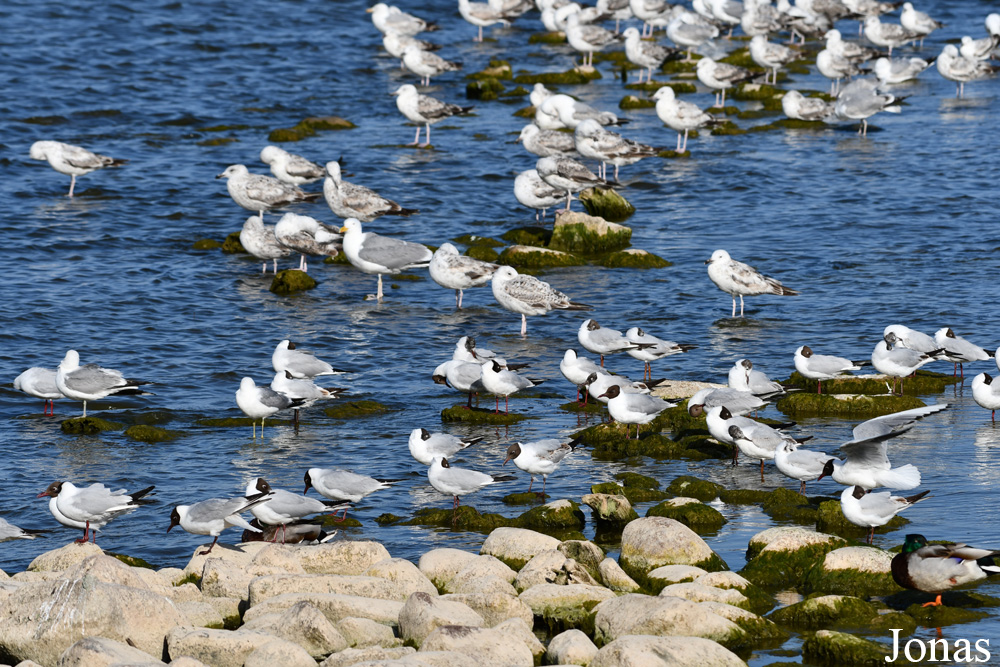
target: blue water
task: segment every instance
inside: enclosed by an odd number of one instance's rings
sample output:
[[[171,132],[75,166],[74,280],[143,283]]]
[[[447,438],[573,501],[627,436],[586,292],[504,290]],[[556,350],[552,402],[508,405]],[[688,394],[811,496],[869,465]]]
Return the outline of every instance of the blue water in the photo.
[[[560,312],[530,319],[527,339],[520,338],[518,317],[497,307],[488,288],[467,292],[463,310],[421,270],[419,281],[397,281],[382,306],[363,299],[376,281],[348,266],[312,264],[319,288],[299,296],[276,297],[252,258],[190,249],[197,238],[223,238],[247,219],[214,176],[234,162],[266,174],[257,156],[271,130],[310,116],[341,115],[358,129],[318,134],[286,148],[321,162],[342,156],[352,179],[422,212],[409,220],[382,218],[367,229],[436,245],[466,232],[495,237],[534,218],[512,197],[513,176],[535,160],[512,143],[524,121],[510,114],[527,103],[478,102],[475,116],[436,126],[433,151],[398,148],[413,138],[388,93],[415,78],[384,52],[361,2],[66,3],[7,0],[0,9],[0,75],[5,81],[0,169],[4,318],[0,342],[0,455],[4,460],[1,515],[19,525],[55,529],[47,540],[3,544],[0,568],[22,570],[36,554],[78,536],[55,523],[36,494],[56,479],[137,488],[155,484],[159,503],[113,523],[102,533],[103,546],[167,566],[182,566],[203,538],[166,530],[170,506],[239,493],[256,474],[294,491],[308,466],[338,466],[406,482],[367,499],[353,512],[365,525],[347,535],[380,540],[393,555],[411,558],[440,545],[478,550],[483,535],[412,527],[378,528],[374,516],[449,505],[406,452],[406,435],[415,427],[485,436],[489,444],[469,450],[461,465],[497,473],[507,443],[569,434],[582,423],[556,407],[574,394],[557,369],[563,351],[575,343],[581,316]],[[963,101],[933,68],[900,93],[910,96],[901,115],[878,115],[866,140],[847,127],[691,139],[691,160],[650,159],[622,170],[625,193],[639,211],[629,220],[635,245],[675,262],[672,268],[643,272],[588,267],[549,271],[544,278],[577,300],[595,305],[594,318],[619,330],[638,324],[653,334],[700,346],[657,366],[655,375],[720,382],[735,359],[748,357],[773,377],[787,377],[798,345],[855,358],[867,358],[886,324],[900,322],[930,333],[944,325],[994,349],[997,252],[995,190],[1000,82],[994,79],[969,84]],[[998,546],[995,509],[999,431],[973,401],[967,384],[925,399],[953,404],[893,444],[893,461],[918,465],[933,496],[909,512],[913,530],[931,537]],[[286,337],[353,372],[332,382],[397,409],[380,418],[338,423],[310,410],[300,431],[269,426],[262,441],[239,429],[198,427],[196,418],[240,416],[233,397],[243,375],[269,382],[271,350]],[[76,416],[78,404],[57,402],[57,419],[41,416],[41,403],[10,390],[12,378],[31,365],[55,366],[70,347],[91,361],[152,381],[155,396],[97,402],[89,410],[108,418],[145,416],[185,435],[162,445],[132,442],[119,432],[77,437],[61,434],[58,417]],[[540,417],[503,429],[441,425],[439,412],[462,399],[429,378],[465,333],[548,379],[551,398],[513,400],[513,409]],[[530,71],[565,71],[575,59],[567,46],[527,45],[539,25],[532,14],[480,45],[448,0],[419,3],[419,13],[439,21],[443,55],[476,72],[497,56]],[[733,470],[719,462],[596,462],[584,450],[568,458],[549,482],[554,497],[577,498],[621,470],[637,470],[664,480],[689,472],[735,487],[761,486],[752,465]],[[801,290],[802,297],[748,299],[747,322],[737,328],[728,318],[731,301],[708,281],[703,261],[718,247]],[[32,141],[63,140],[131,161],[126,166],[81,177],[70,200],[67,179],[27,156]],[[773,523],[756,508],[719,506],[730,522],[708,542],[737,570],[750,536]],[[965,34],[981,36],[988,3],[937,3],[920,7],[949,25],[926,41],[927,55]],[[603,80],[562,90],[612,110],[625,92],[610,65],[600,64]],[[675,139],[650,110],[628,112],[627,137],[672,148]],[[807,419],[801,428],[826,450],[849,438],[851,422]],[[523,486],[520,481],[467,499],[481,510],[514,514],[499,498]],[[429,93],[452,102],[464,101],[462,73],[436,78]],[[817,75],[792,75],[786,86],[822,90],[829,84]],[[638,377],[642,364],[626,357],[609,359],[611,369]],[[998,632],[993,619],[961,628],[961,637]],[[336,225],[323,201],[295,209]],[[770,469],[765,488],[792,484]],[[684,98],[708,107],[713,97],[704,91]],[[968,374],[994,369],[992,361],[969,366]],[[857,24],[842,21],[841,32],[853,38]],[[222,146],[201,145],[220,136],[235,140]],[[884,546],[902,541],[897,534],[878,538]]]

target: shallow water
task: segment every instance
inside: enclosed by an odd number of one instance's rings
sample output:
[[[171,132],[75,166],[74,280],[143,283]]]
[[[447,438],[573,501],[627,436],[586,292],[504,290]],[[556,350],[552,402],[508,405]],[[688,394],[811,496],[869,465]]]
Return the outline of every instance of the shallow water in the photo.
[[[376,281],[348,266],[311,264],[320,287],[303,295],[278,298],[252,258],[191,250],[193,241],[238,230],[246,218],[214,176],[234,162],[266,174],[257,157],[270,131],[309,116],[340,115],[359,125],[354,131],[323,132],[286,148],[321,162],[341,156],[353,178],[422,213],[408,220],[381,219],[366,228],[436,245],[466,232],[496,237],[533,219],[512,197],[513,174],[535,163],[513,140],[524,121],[510,114],[527,103],[478,102],[475,116],[435,126],[433,151],[399,148],[413,137],[387,93],[412,79],[383,50],[361,2],[223,2],[72,5],[9,0],[1,9],[0,73],[5,81],[0,196],[3,231],[5,325],[0,334],[0,452],[6,463],[2,515],[20,525],[55,529],[47,541],[4,543],[0,568],[20,571],[36,554],[77,536],[57,525],[35,495],[56,479],[140,488],[156,483],[158,504],[108,525],[102,546],[166,566],[182,566],[203,538],[165,530],[172,505],[239,493],[254,475],[295,491],[309,466],[336,466],[406,481],[359,504],[353,514],[365,524],[347,536],[381,540],[393,555],[411,558],[437,546],[479,549],[481,534],[411,527],[378,528],[374,516],[448,506],[406,451],[406,436],[415,427],[486,436],[487,444],[468,450],[460,465],[496,473],[508,443],[571,434],[579,419],[556,408],[574,393],[557,369],[563,350],[577,346],[578,314],[556,313],[530,319],[527,339],[518,336],[518,317],[497,307],[487,288],[467,292],[463,311],[421,271],[418,281],[395,281],[383,305],[364,300]],[[669,269],[644,272],[587,267],[550,271],[545,279],[594,309],[600,323],[622,329],[638,324],[653,334],[700,346],[654,367],[657,377],[721,381],[735,359],[747,357],[773,377],[787,377],[798,345],[855,358],[867,358],[886,324],[900,322],[929,333],[946,325],[991,349],[999,342],[993,312],[999,238],[996,227],[997,79],[971,83],[964,101],[933,68],[901,93],[911,96],[901,115],[879,115],[867,140],[848,127],[691,139],[691,160],[650,159],[622,170],[626,195],[639,210],[630,220],[634,244],[675,262]],[[908,513],[913,532],[997,547],[995,451],[1000,432],[973,400],[967,385],[924,400],[953,404],[892,444],[894,461],[916,463],[933,495]],[[352,373],[330,383],[397,409],[379,418],[338,423],[310,410],[298,435],[287,427],[268,427],[263,441],[239,429],[196,426],[196,418],[240,416],[233,397],[242,376],[269,383],[271,350],[288,337]],[[136,443],[115,432],[93,437],[65,436],[36,401],[8,389],[15,375],[31,365],[55,366],[70,347],[83,358],[153,382],[155,396],[97,402],[89,410],[108,418],[154,412],[182,438],[163,444]],[[441,425],[439,411],[462,399],[428,378],[464,333],[516,361],[529,361],[551,398],[512,400],[513,409],[538,417],[504,429]],[[442,25],[431,37],[471,72],[500,56],[529,71],[561,71],[573,66],[568,46],[527,45],[538,23],[530,16],[478,46],[450,1],[434,0],[419,11]],[[552,478],[551,495],[575,499],[622,470],[636,470],[664,480],[689,472],[736,488],[761,486],[753,465],[732,470],[721,462],[595,462],[583,450],[567,459]],[[746,322],[728,320],[730,301],[708,281],[703,261],[719,246],[801,291],[802,297],[749,299]],[[28,158],[28,146],[39,139],[57,139],[130,160],[127,166],[82,177],[71,201],[65,177]],[[730,522],[708,543],[739,570],[749,536],[774,523],[756,507],[718,506]],[[989,4],[932,2],[923,8],[949,25],[923,47],[929,55],[964,34],[980,35]],[[612,110],[625,92],[610,64],[599,64],[603,80],[564,91]],[[676,139],[649,110],[627,112],[626,136],[671,148]],[[851,422],[805,419],[800,428],[828,451],[850,437]],[[500,496],[526,487],[520,480],[466,499],[480,510],[514,514]],[[456,103],[464,99],[461,73],[435,79],[430,93]],[[956,629],[955,636],[994,636],[1000,626],[994,619]],[[608,367],[638,377],[642,364],[627,357],[612,357]],[[786,86],[826,89],[819,75],[792,75]],[[295,209],[336,224],[323,202]],[[764,487],[793,486],[771,468]],[[57,417],[76,416],[79,405],[61,400]],[[969,366],[969,375],[993,369],[993,361]],[[884,547],[902,541],[899,533],[878,538]],[[709,92],[684,97],[708,107]],[[857,24],[843,22],[844,35],[854,36]]]

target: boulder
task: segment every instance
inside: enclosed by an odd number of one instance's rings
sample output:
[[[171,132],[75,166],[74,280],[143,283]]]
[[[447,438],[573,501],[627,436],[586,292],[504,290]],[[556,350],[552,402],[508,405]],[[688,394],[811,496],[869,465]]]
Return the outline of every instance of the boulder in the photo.
[[[276,568],[288,573],[306,573],[299,559],[298,545],[290,545],[273,543],[260,550],[252,559],[253,566]]]
[[[285,594],[304,593],[331,593],[375,599],[405,601],[408,596],[401,587],[389,580],[380,577],[333,575],[276,574],[255,577],[249,585],[249,605],[253,607],[270,598]]]
[[[749,610],[750,602],[739,590],[718,588],[703,585],[696,582],[687,582],[685,583],[672,584],[663,588],[659,594],[661,596],[673,596],[696,602],[712,601],[731,605]]]
[[[27,567],[28,572],[61,572],[91,556],[105,554],[101,548],[91,543],[81,544],[71,543],[51,551],[44,552],[35,558]]]
[[[776,610],[769,616],[772,621],[781,625],[803,629],[816,629],[834,626],[841,627],[868,627],[879,612],[873,605],[855,597],[835,595],[828,595],[811,598]]]
[[[456,549],[446,548],[442,549],[434,549],[423,554],[418,562],[418,568],[439,590],[443,590],[445,585],[459,572],[476,558],[476,554]]]
[[[432,596],[425,593],[413,593],[398,613],[399,634],[403,640],[421,648],[424,639],[437,628],[443,626],[458,626],[481,627],[485,624],[483,618],[469,607],[461,603]]]
[[[180,656],[182,657],[176,658],[169,663],[170,667],[210,667],[200,661],[188,656]]]
[[[597,545],[591,541],[581,540],[567,540],[559,544],[558,550],[563,553],[566,557],[574,560],[586,568],[595,579],[600,579],[599,570],[600,565],[606,558],[604,551]]]
[[[224,628],[224,619],[218,610],[212,605],[206,602],[200,601],[187,601],[174,603],[176,608],[186,619],[185,625],[197,627]]]
[[[812,662],[842,666],[859,665],[886,665],[890,655],[888,647],[882,644],[845,633],[826,630],[820,630],[805,639],[802,646],[802,657]]]
[[[600,603],[615,597],[615,593],[606,588],[579,584],[566,585],[550,584],[541,584],[532,587],[520,595],[520,599],[531,609],[535,617],[541,621],[552,634],[568,629],[577,628],[589,631],[593,624],[593,609]]]
[[[763,614],[773,609],[776,603],[773,597],[738,574],[730,571],[703,574],[694,581],[700,585],[723,589],[732,589],[738,591],[747,598],[749,605],[745,607],[756,614]]]
[[[594,586],[601,586],[600,582],[594,579],[586,569],[574,560],[568,558],[559,550],[540,552],[530,560],[517,574],[514,585],[519,593],[539,584],[553,583],[561,585],[572,584],[582,584]]]
[[[269,642],[277,641],[273,635],[246,630],[234,631],[185,627],[181,626],[172,629],[166,637],[167,652],[171,658],[186,656],[192,657],[214,667],[242,667],[247,658],[257,649]]]
[[[595,643],[602,645],[624,636],[637,634],[667,636],[675,635],[701,637],[725,644],[736,644],[745,640],[746,634],[737,624],[694,602],[675,597],[655,597],[637,594],[629,594],[599,603],[595,610]]]
[[[656,516],[672,518],[680,522],[698,532],[704,532],[713,533],[719,530],[727,521],[718,510],[703,503],[695,498],[683,497],[676,497],[662,502],[647,510],[646,516]]]
[[[301,602],[307,602],[320,610],[332,624],[346,617],[367,618],[391,626],[396,626],[399,613],[403,606],[402,602],[391,600],[382,600],[330,593],[292,593],[269,598],[258,605],[247,610],[244,616],[244,621],[250,621],[259,616],[283,611]]]
[[[667,565],[654,569],[647,574],[647,588],[657,594],[664,587],[671,584],[694,581],[700,577],[708,573],[703,569],[698,567],[687,565]]]
[[[580,531],[584,528],[586,520],[585,516],[577,503],[567,499],[560,499],[533,508],[525,512],[515,519],[515,525],[522,528],[548,532]]]
[[[889,595],[903,590],[895,582],[891,575],[891,562],[893,554],[874,547],[843,547],[827,553],[821,562],[809,571],[805,580],[804,591],[864,597]]]
[[[492,556],[485,555],[475,557],[464,567],[455,574],[443,587],[443,591],[448,593],[475,592],[474,588],[470,589],[470,585],[488,578],[496,578],[510,584],[515,580],[517,573],[500,560]]]
[[[421,651],[452,651],[464,654],[469,659],[469,663],[482,667],[534,667],[534,657],[530,649],[522,642],[514,641],[506,634],[495,629],[457,625],[445,625],[436,628],[426,638],[421,645]]]
[[[581,499],[583,503],[592,509],[596,520],[610,523],[623,524],[638,518],[638,515],[624,495],[614,495],[602,493],[593,493],[584,495]]]
[[[237,598],[221,597],[203,597],[202,600],[211,605],[218,611],[223,620],[223,626],[227,629],[234,629],[240,625],[242,621],[242,607],[245,603],[241,600]]]
[[[672,637],[624,636],[602,647],[590,663],[590,667],[621,667],[625,665],[648,667],[689,667],[695,665],[699,667],[745,667],[745,663],[735,654],[713,641],[697,637]]]
[[[629,593],[638,591],[640,587],[620,566],[613,558],[605,558],[599,565],[599,575],[604,585],[612,591]]]
[[[249,600],[249,587],[252,580],[257,577],[264,577],[272,575],[286,575],[285,569],[256,565],[252,563],[241,565],[230,560],[218,559],[210,559],[205,562],[202,572],[201,587],[202,594],[209,597],[232,597],[237,598],[245,602]]]
[[[203,576],[204,565],[210,560],[221,560],[239,567],[247,567],[259,551],[270,545],[265,542],[251,542],[234,545],[219,543],[213,548],[210,554],[206,555],[201,554],[210,545],[207,543],[196,548],[191,558],[184,568],[185,575],[192,575]]]
[[[387,558],[372,565],[361,574],[366,576],[384,578],[396,584],[398,588],[404,592],[407,597],[411,594],[417,592],[425,592],[432,595],[436,594],[438,591],[434,583],[415,565],[406,559],[398,558]]]
[[[260,616],[247,623],[240,629],[268,634],[297,644],[315,658],[320,658],[353,645],[338,628],[333,625],[321,611],[308,602],[300,602],[283,611]],[[391,635],[391,628],[379,625],[386,628]]]
[[[748,562],[740,574],[753,583],[766,588],[786,588],[799,586],[804,582],[806,575],[822,558],[828,552],[845,545],[845,541],[838,537],[799,527],[779,527],[768,529],[754,535],[750,540],[747,553]]]
[[[646,580],[649,572],[664,565],[683,564],[696,566],[709,571],[728,570],[724,561],[714,553],[704,540],[688,527],[675,520],[663,517],[647,517],[633,521],[626,526],[622,534],[619,563],[624,571],[642,585]]]
[[[709,601],[698,603],[702,607],[733,622],[746,632],[749,643],[787,639],[787,634],[772,621],[747,610],[731,605]]]
[[[486,627],[493,627],[511,618],[519,618],[530,626],[533,622],[533,612],[526,604],[517,597],[495,592],[473,592],[471,593],[451,594],[443,595],[442,599],[454,601],[466,605],[481,616]]]
[[[719,493],[725,490],[722,485],[697,478],[692,476],[685,475],[675,478],[668,486],[666,490],[676,496],[691,497],[704,502],[708,502],[718,497]]]
[[[518,596],[514,586],[505,579],[494,575],[474,577],[468,577],[459,575],[450,581],[446,589],[450,593],[459,594],[482,593],[493,593],[513,597]]]
[[[320,667],[347,667],[364,663],[380,665],[387,663],[394,665],[400,664],[392,661],[401,661],[408,656],[416,653],[415,649],[411,647],[385,648],[370,647],[362,649],[356,649],[350,648],[332,655],[320,664]]]
[[[316,661],[306,650],[294,643],[279,639],[275,639],[254,650],[245,660],[242,667],[273,667],[277,665],[284,667],[316,667]]]
[[[533,557],[543,551],[556,550],[561,542],[557,539],[535,531],[520,528],[502,527],[492,531],[486,539],[480,551],[481,554],[494,556],[512,568],[518,570],[522,567]]]
[[[535,664],[540,664],[542,659],[546,652],[546,648],[542,643],[534,634],[532,630],[532,624],[519,618],[511,618],[497,625],[493,629],[501,633],[509,638],[513,641],[519,640],[531,651]]]
[[[124,664],[139,666],[166,665],[162,661],[147,653],[121,642],[95,636],[81,639],[65,650],[59,658],[59,667],[107,667]]]
[[[598,653],[598,649],[586,634],[576,629],[569,629],[552,638],[547,649],[547,658],[550,664],[572,664],[587,667]]]
[[[371,566],[390,557],[389,553],[382,544],[372,541],[351,541],[345,540],[325,544],[302,546],[297,547],[300,562],[305,572],[316,574],[360,575]]]
[[[396,637],[390,627],[368,619],[348,617],[338,622],[335,627],[345,639],[351,648],[363,648],[371,646],[392,647],[401,645],[401,641]]]

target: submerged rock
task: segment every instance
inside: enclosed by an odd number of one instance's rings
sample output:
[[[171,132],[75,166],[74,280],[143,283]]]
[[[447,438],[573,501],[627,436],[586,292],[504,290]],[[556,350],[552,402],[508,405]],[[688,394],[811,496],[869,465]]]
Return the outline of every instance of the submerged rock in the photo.
[[[573,255],[565,252],[533,246],[521,245],[515,245],[507,248],[500,254],[498,259],[499,263],[521,268],[550,268],[583,265],[584,261]]]
[[[638,248],[629,248],[624,250],[609,253],[598,258],[596,262],[602,266],[609,268],[623,268],[642,269],[665,268],[674,264],[654,254]]]
[[[816,394],[801,392],[789,394],[777,401],[776,407],[779,411],[791,417],[818,416],[833,416],[857,419],[867,419],[909,409],[924,407],[925,403],[914,396],[906,395],[898,396],[892,395],[834,394]]]
[[[855,597],[832,595],[811,598],[779,609],[770,615],[771,620],[781,625],[803,629],[815,629],[835,627],[867,628],[878,614],[878,610],[871,604]]]
[[[465,94],[467,99],[474,100],[488,101],[495,100],[504,92],[505,86],[497,78],[487,77],[480,80],[470,81],[466,86]]]
[[[529,40],[529,44],[561,44],[566,42],[566,37],[564,32],[560,31],[554,32],[535,32],[530,35]]]
[[[728,521],[717,510],[693,498],[677,497],[663,502],[647,510],[646,516],[656,516],[674,519],[698,532],[716,532]]]
[[[653,100],[645,98],[640,98],[633,95],[625,95],[620,101],[618,105],[620,109],[626,110],[639,109],[654,108],[656,104]]]
[[[622,222],[631,216],[637,209],[615,190],[610,188],[587,188],[579,193],[578,198],[588,214],[601,218],[606,221],[614,223]],[[616,250],[628,245],[627,238],[623,244],[612,247],[601,248],[600,250]],[[632,230],[628,229],[629,240]]]
[[[491,410],[479,408],[470,409],[463,405],[456,405],[450,408],[445,408],[441,413],[442,422],[460,422],[480,424],[509,425],[525,419],[533,419],[537,417],[512,412],[508,413],[497,413]]]
[[[125,424],[105,420],[97,417],[89,416],[87,417],[78,417],[65,420],[60,423],[60,429],[63,433],[70,434],[75,434],[94,435],[106,431],[120,430],[125,428]]]
[[[689,497],[706,502],[713,500],[724,490],[723,486],[719,484],[699,479],[695,477],[685,475],[674,478],[666,490],[675,495]]]
[[[493,263],[497,262],[499,259],[499,253],[491,247],[483,246],[471,246],[465,251],[464,255],[483,261]]]
[[[359,400],[346,402],[330,407],[324,409],[324,414],[333,419],[346,420],[367,417],[392,412],[395,410],[374,400]]]
[[[181,437],[182,433],[154,426],[137,424],[126,429],[124,434],[128,437],[137,440],[150,443],[169,441]]]
[[[530,84],[541,83],[547,85],[580,85],[588,83],[593,80],[602,78],[601,73],[591,67],[577,67],[565,72],[553,72],[539,73],[519,72],[514,78],[514,82],[520,84]]]
[[[399,523],[399,525],[438,526],[487,533],[499,527],[511,525],[512,520],[500,515],[491,513],[481,514],[474,508],[463,504],[455,512],[450,508],[425,508],[418,510],[412,518]]]
[[[621,249],[629,245],[632,233],[630,228],[609,221],[603,217],[570,211],[561,211],[556,214],[556,219],[548,246],[554,249],[585,254],[593,254]],[[610,195],[605,192],[593,196],[605,197]]]
[[[585,517],[578,504],[570,500],[560,499],[531,509],[514,519],[512,523],[518,527],[545,532],[573,530],[582,530],[585,524]]]
[[[278,272],[273,278],[269,290],[276,294],[287,295],[295,292],[313,289],[318,285],[317,281],[307,273],[296,269],[287,269]]]
[[[222,252],[226,254],[246,254],[247,252],[239,240],[240,231],[235,231],[227,235],[222,245]]]
[[[291,128],[274,129],[268,136],[269,142],[290,142],[299,141],[313,135],[318,131],[324,131],[352,129],[356,126],[348,120],[334,116],[325,117],[310,117],[304,119]]]
[[[892,381],[886,375],[847,375],[823,381],[824,393],[837,394],[868,394],[872,395],[883,394],[889,390],[886,383]],[[914,377],[906,378],[903,383],[903,395],[924,395],[941,392],[950,385],[959,383],[961,378],[921,369],[916,371]],[[817,381],[806,378],[796,371],[786,380],[781,383],[785,385],[800,388],[807,394],[817,394]]]
[[[891,577],[891,561],[894,554],[872,547],[844,547],[827,553],[823,560],[809,572],[805,584],[804,591],[808,593],[814,592],[863,597],[888,595],[902,590]]]
[[[778,527],[768,529],[757,534],[750,540],[747,553],[748,564],[739,573],[752,583],[765,588],[785,588],[801,586],[807,574],[821,559],[827,553],[846,544],[844,540],[838,537],[803,528],[793,527]]]
[[[218,249],[222,247],[222,243],[214,239],[209,239],[199,239],[192,244],[192,249],[201,251]]]

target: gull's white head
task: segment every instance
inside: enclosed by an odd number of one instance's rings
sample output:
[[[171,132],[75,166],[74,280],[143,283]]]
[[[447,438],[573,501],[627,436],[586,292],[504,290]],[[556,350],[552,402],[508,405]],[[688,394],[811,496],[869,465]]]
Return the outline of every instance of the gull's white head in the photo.
[[[79,367],[79,353],[75,350],[68,350],[65,355],[59,366],[62,370],[71,370]]]
[[[698,61],[696,68],[699,70],[709,69],[715,66],[715,61],[708,57],[704,57]]]
[[[248,217],[244,224],[244,229],[257,228],[263,227],[263,221],[261,216],[256,215]]]
[[[243,165],[231,165],[215,178],[227,178],[227,179],[235,177],[245,176],[249,174],[247,167]]]
[[[577,358],[577,353],[572,349],[567,349],[564,355],[564,361],[569,363],[574,362]]]
[[[345,220],[344,225],[340,228],[340,232],[349,234],[354,233],[361,233],[362,229],[362,224],[357,218],[349,218]]]
[[[531,92],[529,98],[533,106],[537,107],[541,105],[543,101],[554,94],[546,88],[543,83],[536,83]]]
[[[662,100],[673,101],[676,97],[675,92],[671,86],[662,86],[653,94],[652,99],[658,101]]]
[[[879,18],[876,16],[867,16],[864,22],[865,30],[877,28],[881,25]]]
[[[836,29],[831,29],[825,33],[824,37],[828,44],[832,42],[837,42],[841,41],[842,37],[840,31]]]
[[[37,160],[47,160],[47,152],[49,149],[55,142],[45,141],[37,141],[32,144],[29,153],[31,158]]]
[[[540,130],[537,125],[532,123],[524,126],[519,134],[518,138],[514,141],[519,142],[525,141],[538,134]]]
[[[904,11],[913,11],[913,7],[912,3],[908,2],[905,2],[902,7],[903,12]]]
[[[729,261],[731,258],[728,252],[719,248],[718,250],[714,251],[709,260],[704,263],[709,264],[720,262]]]
[[[756,35],[751,38],[750,43],[751,47],[759,47],[767,44],[767,35]]]
[[[260,157],[261,161],[267,164],[271,164],[284,158],[289,154],[279,147],[273,146],[268,146],[261,150]]]
[[[408,55],[416,54],[422,51],[418,44],[413,43],[409,43],[403,50],[403,56],[404,58]]]
[[[373,22],[380,22],[386,18],[390,12],[390,10],[387,4],[380,2],[365,11],[371,13]]]
[[[640,35],[638,29],[634,27],[629,27],[624,31],[623,36],[626,41],[637,41],[640,39]]]
[[[391,94],[402,98],[406,98],[413,97],[417,95],[417,90],[415,86],[411,84],[403,84],[392,93]]]
[[[881,57],[876,60],[874,67],[874,70],[878,78],[882,79],[891,71],[891,64],[888,58]]]
[[[990,13],[985,20],[985,25],[988,32],[993,36],[1000,35],[1000,14],[996,13]]]
[[[599,122],[593,119],[586,119],[579,124],[575,131],[575,135],[583,137],[589,137],[597,135],[601,133],[603,129]]]
[[[444,243],[440,245],[435,254],[439,253],[443,255],[459,255],[457,248],[453,244],[449,243]]]
[[[493,275],[492,281],[497,282],[497,281],[504,282],[513,278],[518,275],[517,271],[513,268],[509,266],[501,266]]]
[[[954,44],[949,44],[944,47],[942,51],[941,56],[946,56],[949,58],[956,58],[960,55],[958,49]]]
[[[325,164],[325,169],[327,176],[331,178],[335,183],[340,183],[341,179],[341,171],[340,164],[336,161],[330,161]]]
[[[553,157],[541,157],[536,163],[536,169],[541,177],[542,176],[555,173],[558,169],[558,163]]]
[[[247,391],[252,389],[256,387],[255,383],[253,379],[249,377],[245,377],[241,379],[240,387],[240,391]]]

